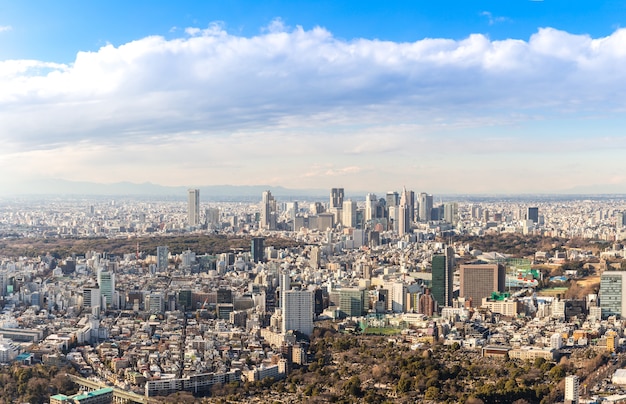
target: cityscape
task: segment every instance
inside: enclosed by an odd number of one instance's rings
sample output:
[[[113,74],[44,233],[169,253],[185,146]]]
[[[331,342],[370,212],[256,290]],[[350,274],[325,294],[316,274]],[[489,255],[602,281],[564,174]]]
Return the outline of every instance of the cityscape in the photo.
[[[54,403],[88,402],[168,402],[175,400],[322,402],[344,399],[371,402],[620,402],[626,399],[623,311],[626,307],[622,286],[626,275],[626,198],[619,196],[474,198],[454,201],[406,189],[348,197],[345,188],[331,188],[326,199],[281,200],[266,189],[255,202],[205,202],[198,188],[166,201],[147,198],[4,198],[0,203],[1,266],[0,291],[2,298],[0,361],[10,366],[54,366],[65,369],[66,384],[80,389],[30,399]],[[454,383],[474,383],[473,388],[454,392],[440,379],[427,384],[417,376],[363,380],[364,374],[342,371],[340,379],[322,383],[323,368],[340,369],[351,348],[379,345],[401,356],[448,355],[459,361],[480,361],[487,369],[503,359],[513,367],[534,366],[543,389],[528,381],[515,381],[515,389],[485,380],[460,378]]]
[[[25,0],[0,4],[0,404],[262,403],[589,404],[626,403],[626,114],[626,3],[549,0],[412,2],[247,0],[94,2]]]

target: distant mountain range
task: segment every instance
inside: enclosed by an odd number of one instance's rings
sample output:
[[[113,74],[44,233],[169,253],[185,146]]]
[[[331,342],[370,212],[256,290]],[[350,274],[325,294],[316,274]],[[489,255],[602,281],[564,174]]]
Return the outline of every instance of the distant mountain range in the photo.
[[[263,191],[270,190],[274,196],[284,201],[289,200],[309,199],[324,200],[328,197],[330,189],[291,189],[279,186],[261,185],[245,185],[241,186],[229,185],[195,186],[165,186],[147,182],[141,183],[122,182],[105,184],[89,182],[81,182],[55,179],[26,182],[11,186],[0,186],[0,196],[35,196],[40,195],[53,196],[114,196],[118,197],[123,196],[141,198],[160,198],[174,200],[186,200],[188,188],[196,188],[200,190],[200,199],[206,201],[259,201]],[[437,199],[463,201],[512,199],[533,200],[568,199],[580,199],[586,196],[605,197],[617,196],[626,198],[626,190],[622,185],[603,185],[580,186],[566,190],[556,190],[552,193],[526,193],[522,191],[516,194],[461,194],[450,192],[441,193],[429,192],[437,195]],[[373,191],[346,190],[346,197],[355,200],[363,200],[367,192]],[[385,194],[376,192],[378,196],[384,198]],[[416,192],[422,192],[416,188]]]
[[[56,179],[55,180],[35,181],[21,184],[11,188],[3,187],[0,191],[1,195],[56,195],[79,196],[130,196],[163,197],[175,199],[186,199],[188,188],[196,188],[200,190],[201,200],[245,200],[251,198],[260,200],[263,191],[270,190],[273,196],[284,198],[311,197],[326,197],[330,190],[312,189],[290,189],[278,186],[260,185],[239,186],[227,185],[201,186],[165,186],[147,182],[138,184],[129,182],[122,182],[106,184],[87,182],[79,182]]]

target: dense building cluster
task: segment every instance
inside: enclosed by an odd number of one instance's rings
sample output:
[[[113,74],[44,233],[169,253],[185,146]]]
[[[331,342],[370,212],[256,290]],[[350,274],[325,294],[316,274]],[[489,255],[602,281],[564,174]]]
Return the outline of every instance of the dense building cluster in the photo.
[[[57,240],[80,238],[132,241],[132,250],[120,255],[97,249],[65,257],[42,253],[32,257],[4,256],[0,263],[0,293],[3,305],[0,323],[0,362],[72,363],[82,375],[143,396],[168,395],[180,390],[202,395],[225,383],[285,378],[294,367],[308,365],[308,340],[318,321],[331,321],[338,329],[365,332],[399,330],[414,349],[438,342],[478,351],[484,355],[526,360],[540,358],[555,361],[577,349],[590,348],[616,353],[626,344],[622,316],[626,315],[625,272],[618,271],[626,253],[620,241],[626,239],[626,201],[619,199],[549,199],[497,201],[460,199],[436,204],[432,195],[408,191],[347,198],[343,188],[332,188],[328,202],[279,199],[266,190],[259,203],[201,203],[199,190],[190,189],[187,201],[86,200],[4,201],[0,204],[0,232],[5,240]],[[527,257],[514,257],[498,251],[481,251],[469,242],[454,241],[460,236],[486,236],[490,235],[588,239],[606,242],[607,247],[597,251],[554,244]],[[210,253],[189,250],[173,251],[168,244],[143,252],[142,241],[165,235],[176,237],[192,235],[244,237],[250,248]],[[568,298],[564,288],[553,287],[537,292],[539,287],[579,278],[581,270],[566,271],[559,279],[549,279],[537,267],[558,268],[567,262],[580,262],[587,274],[599,274],[599,290]],[[270,236],[294,240],[294,247],[276,248],[265,244]],[[566,398],[578,391],[578,380],[568,379]]]

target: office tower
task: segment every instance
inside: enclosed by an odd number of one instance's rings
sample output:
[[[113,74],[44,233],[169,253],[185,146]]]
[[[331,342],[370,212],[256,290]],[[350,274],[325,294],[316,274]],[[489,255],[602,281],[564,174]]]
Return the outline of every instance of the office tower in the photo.
[[[8,273],[3,271],[1,272],[0,273],[0,296],[5,296],[7,291],[8,277]]]
[[[279,278],[279,295],[280,303],[279,307],[283,308],[284,301],[283,297],[284,297],[286,291],[291,290],[291,280],[290,275],[288,271],[285,271],[280,273]]]
[[[101,305],[101,298],[100,291],[99,287],[95,286],[96,287],[87,287],[83,288],[83,307],[88,308],[96,307]]]
[[[398,206],[399,204],[400,196],[397,192],[393,191],[389,191],[386,195],[386,204],[387,208],[394,206]]]
[[[578,376],[574,375],[570,375],[565,378],[565,395],[564,393],[565,404],[579,404],[579,380]]]
[[[165,297],[162,292],[152,292],[145,296],[145,303],[144,301],[145,308],[149,313],[158,314],[165,312]]]
[[[168,255],[169,255],[167,246],[158,246],[157,249],[157,271],[161,272],[162,271],[166,271],[168,267]]]
[[[626,284],[626,271],[605,271],[601,276],[599,296],[602,318],[615,315],[619,317],[622,317],[626,316],[626,300],[623,291]]]
[[[626,213],[622,212],[618,212],[616,216],[616,227],[617,229],[621,229],[625,227],[626,225]]]
[[[321,249],[317,246],[312,246],[311,249],[309,257],[310,257],[310,264],[313,269],[319,269],[321,261]]]
[[[260,222],[259,227],[263,229],[270,230],[276,230],[276,222],[277,208],[276,201],[269,190],[263,192],[262,196],[262,200],[260,204]]]
[[[400,313],[405,312],[406,303],[407,287],[403,282],[395,282],[389,286],[390,294],[391,306],[391,310],[395,313]]]
[[[437,254],[432,257],[432,288],[431,292],[435,300],[440,308],[452,306],[453,288],[454,256],[454,251],[452,247],[447,247],[444,254]]]
[[[492,292],[505,292],[505,267],[501,264],[468,264],[460,266],[460,297],[464,297],[466,300],[471,299],[473,307],[479,307],[484,297],[490,297]]]
[[[366,196],[365,207],[365,215],[364,220],[367,221],[365,222],[370,221],[376,217],[376,211],[378,202],[377,198],[375,194],[368,193]]]
[[[433,196],[425,193],[419,193],[419,212],[418,216],[420,222],[426,222],[431,220],[432,218],[433,200]]]
[[[348,200],[343,202],[342,216],[342,222],[345,227],[356,227],[356,219],[357,205],[355,201]]]
[[[528,207],[527,212],[527,216],[526,214],[527,220],[531,220],[534,223],[538,223],[539,220],[538,207]]]
[[[344,315],[349,317],[353,317],[362,316],[365,311],[365,305],[364,307],[365,300],[366,290],[362,288],[343,288],[339,290],[339,306]]]
[[[388,230],[391,230],[397,233],[399,233],[398,223],[400,212],[400,207],[398,206],[392,206],[388,208]]]
[[[314,313],[317,317],[318,316],[322,313],[325,307],[324,298],[324,292],[322,289],[318,288],[314,290]],[[328,297],[327,293],[326,295],[326,299]]]
[[[256,237],[251,239],[251,251],[252,261],[256,263],[264,262],[264,238],[260,237]]]
[[[297,214],[299,209],[297,200],[292,202],[285,203],[287,218],[290,220],[294,220]]]
[[[424,294],[420,297],[419,301],[419,305],[418,312],[427,316],[432,317],[435,311],[435,301],[431,293],[430,289],[426,289]]]
[[[223,288],[219,288],[216,292],[216,303],[219,304],[226,304],[233,303],[233,294],[231,289]]]
[[[192,309],[192,291],[190,290],[182,290],[177,293],[178,302],[178,306],[179,310],[184,311],[188,311]]]
[[[108,308],[117,308],[117,302],[115,298],[115,275],[112,271],[102,270],[102,269],[98,271],[98,283],[100,287],[100,293],[102,298],[106,300],[106,304],[101,306],[103,309]]]
[[[317,229],[321,231],[325,231],[329,229],[333,229],[335,225],[334,218],[334,214],[330,213],[320,213],[317,217]]]
[[[220,212],[219,208],[215,207],[216,208],[207,208],[205,211],[206,220],[207,228],[212,229],[216,229],[221,227],[220,218]]]
[[[456,225],[458,222],[458,203],[454,202],[448,202],[444,204],[444,221],[453,225]]]
[[[343,204],[344,200],[344,189],[342,188],[332,188],[331,191],[330,195],[329,208],[341,208]]]
[[[200,218],[199,189],[188,189],[188,222],[189,226],[198,226],[200,223]]]
[[[309,210],[310,214],[315,215],[325,212],[323,206],[321,202],[314,202],[310,204]]]
[[[413,223],[416,219],[416,207],[415,192],[411,190],[407,191],[407,204],[409,208],[410,219],[410,223]]]
[[[403,191],[400,198],[398,213],[398,227],[398,235],[402,236],[403,235],[409,233],[411,230],[411,215],[410,196],[405,187]]]
[[[312,291],[306,290],[286,290],[283,295],[282,322],[282,332],[286,332],[290,330],[299,332],[305,335],[309,336],[313,333],[314,296]]]

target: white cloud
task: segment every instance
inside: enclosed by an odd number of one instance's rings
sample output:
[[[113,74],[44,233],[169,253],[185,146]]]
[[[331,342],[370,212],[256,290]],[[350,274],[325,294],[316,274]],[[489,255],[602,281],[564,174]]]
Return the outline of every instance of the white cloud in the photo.
[[[626,34],[623,28],[602,39],[542,28],[527,41],[514,39],[494,41],[479,33],[462,40],[427,39],[406,43],[361,39],[342,41],[323,28],[290,29],[278,18],[257,36],[249,38],[227,33],[220,21],[205,29],[186,28],[186,36],[170,40],[155,35],[117,46],[107,45],[95,52],[79,52],[74,62],[67,65],[28,60],[0,60],[0,133],[5,148],[0,154],[7,161],[21,155],[38,167],[62,149],[81,154],[79,145],[90,148],[90,158],[79,161],[94,168],[79,170],[82,176],[101,171],[123,179],[124,172],[145,162],[152,170],[139,169],[141,180],[158,182],[167,168],[171,177],[189,175],[194,170],[182,167],[186,151],[199,160],[205,157],[239,177],[231,183],[254,182],[254,175],[286,179],[275,173],[293,163],[292,185],[315,164],[320,164],[319,176],[346,177],[377,167],[387,170],[397,158],[436,153],[501,153],[514,149],[533,154],[538,141],[563,153],[592,147],[601,150],[626,147],[622,133],[609,127],[610,142],[598,141],[596,133],[572,132],[573,139],[567,140],[569,126],[550,134],[541,131],[541,121],[576,121],[582,116],[620,117],[626,107]],[[120,171],[105,168],[120,156],[130,159],[119,163]],[[206,163],[199,172],[219,174]],[[76,165],[67,164],[68,170],[62,172],[77,175]],[[126,150],[135,150],[140,156],[133,159]]]
[[[12,26],[8,25],[0,25],[0,32],[5,32],[10,31],[12,30]]]
[[[480,15],[486,17],[488,20],[489,25],[493,25],[497,23],[506,22],[511,20],[507,17],[499,16],[493,16],[492,12],[486,11],[484,11],[480,13]]]

